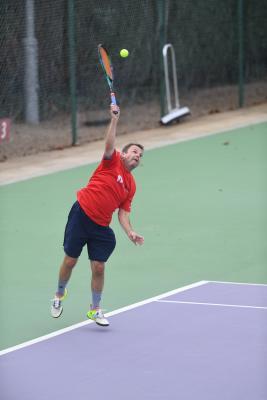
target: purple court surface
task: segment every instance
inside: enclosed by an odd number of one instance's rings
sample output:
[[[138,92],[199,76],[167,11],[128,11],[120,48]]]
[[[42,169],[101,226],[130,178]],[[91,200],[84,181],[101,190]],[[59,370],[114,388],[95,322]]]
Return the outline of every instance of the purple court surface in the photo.
[[[109,314],[110,327],[102,328],[89,321],[21,345],[0,352],[0,400],[46,400],[55,399],[74,400],[102,399],[127,400],[173,399],[190,400],[267,400],[267,285],[214,282],[202,281],[133,305]]]

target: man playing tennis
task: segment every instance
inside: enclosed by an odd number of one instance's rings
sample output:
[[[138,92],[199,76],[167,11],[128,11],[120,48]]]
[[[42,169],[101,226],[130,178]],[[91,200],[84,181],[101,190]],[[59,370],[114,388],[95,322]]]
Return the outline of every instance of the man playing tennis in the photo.
[[[58,287],[50,309],[52,317],[57,318],[62,314],[63,308],[62,303],[67,293],[66,287],[72,273],[73,268],[76,264],[84,246],[87,245],[88,255],[90,261],[92,274],[91,279],[92,303],[86,316],[102,326],[108,326],[109,322],[104,316],[101,310],[100,305],[104,282],[104,276],[105,264],[115,247],[116,243],[114,232],[109,226],[114,212],[118,208],[118,217],[120,224],[131,241],[136,245],[144,244],[144,238],[135,232],[131,225],[129,217],[132,200],[136,191],[135,180],[130,172],[139,165],[144,149],[142,145],[134,143],[130,143],[123,148],[121,153],[115,149],[116,129],[120,114],[120,108],[116,105],[110,105],[111,120],[106,134],[104,154],[101,162],[94,172],[87,185],[77,192],[77,200],[71,208],[65,230],[64,241],[65,256],[59,272]]]

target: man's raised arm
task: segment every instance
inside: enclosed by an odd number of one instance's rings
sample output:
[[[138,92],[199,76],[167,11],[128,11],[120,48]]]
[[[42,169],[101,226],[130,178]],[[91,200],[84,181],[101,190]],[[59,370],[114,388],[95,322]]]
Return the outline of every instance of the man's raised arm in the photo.
[[[115,143],[116,135],[117,123],[119,119],[120,114],[120,110],[118,106],[116,105],[111,104],[110,108],[111,120],[106,134],[105,143],[104,158],[106,159],[110,159],[115,149]]]

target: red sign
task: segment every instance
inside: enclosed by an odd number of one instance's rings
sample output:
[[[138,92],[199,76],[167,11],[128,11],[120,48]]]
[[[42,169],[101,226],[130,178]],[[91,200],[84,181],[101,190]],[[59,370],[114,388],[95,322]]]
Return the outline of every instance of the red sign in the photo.
[[[8,141],[9,141],[10,137],[10,132],[11,120],[7,118],[3,118],[5,119],[0,119],[0,142],[5,140]]]

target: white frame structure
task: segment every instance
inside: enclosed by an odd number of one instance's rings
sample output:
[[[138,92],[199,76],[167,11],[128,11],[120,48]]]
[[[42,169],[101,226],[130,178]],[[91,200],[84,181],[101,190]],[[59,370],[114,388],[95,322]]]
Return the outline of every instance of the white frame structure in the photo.
[[[166,125],[182,117],[190,114],[190,111],[188,107],[180,107],[178,87],[176,72],[176,61],[174,49],[172,44],[166,44],[163,48],[163,55],[164,69],[165,83],[166,95],[167,109],[168,113],[161,118],[161,124]],[[174,101],[174,105],[172,104],[171,97],[170,78],[169,73],[168,56],[168,52],[170,52],[171,56],[172,76]]]

